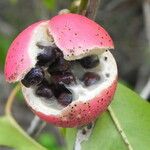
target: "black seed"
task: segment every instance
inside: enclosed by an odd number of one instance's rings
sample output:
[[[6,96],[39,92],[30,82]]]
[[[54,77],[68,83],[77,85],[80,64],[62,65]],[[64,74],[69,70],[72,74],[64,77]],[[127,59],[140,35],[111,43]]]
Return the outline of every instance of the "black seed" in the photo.
[[[62,105],[65,106],[69,105],[72,101],[72,94],[66,93],[61,93],[58,98],[58,102]]]
[[[66,61],[66,60],[61,57],[57,59],[56,60],[53,64],[49,66],[48,71],[50,74],[54,72],[62,72],[67,71],[70,67],[70,63]]]
[[[46,47],[46,49],[44,49],[44,51],[37,56],[37,61],[38,59],[37,64],[37,65],[41,66],[45,66],[47,64],[51,64],[55,61],[56,57],[56,55],[55,51],[53,47]]]
[[[57,59],[58,58],[63,57],[63,54],[61,50],[57,47],[55,47],[55,51]]]
[[[90,86],[94,84],[98,81],[100,80],[100,76],[98,74],[91,72],[86,72],[83,77],[82,80],[84,82],[85,86]]]
[[[25,75],[24,79],[21,80],[22,84],[27,87],[33,86],[39,84],[44,78],[44,73],[42,69],[38,67],[34,68],[33,68]]]
[[[51,75],[52,81],[54,84],[67,84],[67,85],[71,84],[75,84],[76,80],[75,82],[75,78],[74,75],[70,72],[59,72],[55,73]]]
[[[94,55],[90,56],[88,56],[80,60],[79,61],[82,66],[83,67],[87,69],[93,68],[97,66],[99,63],[99,61],[98,56]]]
[[[37,61],[38,59],[37,65],[41,66],[45,66],[46,64],[50,64],[49,65],[53,63],[56,59],[56,58],[63,57],[63,54],[59,48],[55,45],[49,46],[45,46],[38,44],[37,45],[39,48],[45,50],[37,56]]]
[[[64,92],[69,93],[71,92],[63,85],[53,85],[53,91],[56,98],[60,95],[60,93]]]
[[[36,95],[41,96],[39,97],[43,97],[48,99],[52,97],[53,95],[53,93],[50,87],[51,86],[40,85],[36,90]]]
[[[72,93],[63,85],[57,85],[59,86],[55,86],[53,90],[54,94],[58,101],[61,105],[65,106],[69,105],[72,101]]]
[[[59,71],[65,71],[69,69],[70,67],[70,63],[65,60],[66,59],[60,58],[58,62]]]

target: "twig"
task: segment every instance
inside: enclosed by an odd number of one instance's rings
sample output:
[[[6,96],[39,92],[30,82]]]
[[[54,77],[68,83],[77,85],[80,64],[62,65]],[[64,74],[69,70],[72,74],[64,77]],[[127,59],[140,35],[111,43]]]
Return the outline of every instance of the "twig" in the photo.
[[[94,126],[95,122],[91,122],[90,124],[77,129],[76,139],[75,142],[74,146],[74,150],[81,150],[82,149],[82,145],[81,145],[84,141],[88,141],[91,135],[94,128]]]
[[[140,93],[142,94],[140,94],[144,99],[148,98],[150,91],[149,82],[150,78],[144,87],[143,90],[141,90],[144,84],[142,83],[145,83],[145,77],[149,76],[149,65],[148,67],[146,63],[144,63],[141,67],[139,71],[138,79],[136,85],[136,89],[137,91],[141,91]],[[147,45],[148,55],[150,55],[150,0],[144,0],[142,4],[143,8],[144,26],[145,24],[145,32],[148,44]]]
[[[80,3],[79,7],[78,8],[78,13],[82,15],[85,15],[86,7],[87,9],[88,0],[81,0]]]
[[[100,2],[100,0],[89,0],[88,6],[87,9],[85,16],[91,19],[95,20],[96,15]]]
[[[0,27],[0,32],[5,35],[9,36],[16,32],[16,29],[8,23],[3,20],[0,18],[0,25],[1,29]]]
[[[40,118],[38,116],[34,116],[33,120],[32,120],[28,129],[27,128],[27,133],[30,135],[34,133],[35,129],[36,129],[40,122]]]
[[[37,138],[40,134],[42,131],[46,126],[47,125],[46,122],[42,122],[42,123],[39,127],[35,134],[35,138]]]
[[[107,5],[105,9],[107,11],[112,11],[116,9],[116,8],[120,8],[119,7],[122,3],[126,1],[127,0],[118,0],[116,1],[110,1]]]
[[[129,150],[133,150],[133,149],[130,143],[127,138],[127,137],[120,124],[116,116],[111,107],[110,105],[108,108],[108,112],[109,112],[112,119],[114,123],[122,138],[125,144],[127,145],[128,149]]]
[[[143,3],[143,10],[145,25],[145,32],[147,37],[149,49],[150,47],[150,0],[144,0]]]
[[[18,91],[19,93],[20,88],[20,84],[17,84],[13,90],[12,91],[9,97],[8,98],[6,105],[5,110],[6,115],[10,115],[11,117],[11,111],[13,102],[14,102],[16,94],[17,94]]]
[[[146,100],[150,94],[150,77],[148,81],[146,84],[140,94],[141,97]]]

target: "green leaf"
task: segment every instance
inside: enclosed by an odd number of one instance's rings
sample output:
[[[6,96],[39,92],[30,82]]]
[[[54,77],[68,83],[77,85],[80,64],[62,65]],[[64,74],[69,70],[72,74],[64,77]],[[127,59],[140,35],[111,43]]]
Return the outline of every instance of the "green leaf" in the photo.
[[[118,83],[118,87],[113,101],[111,105],[111,110],[115,116],[115,118],[114,117],[110,112],[110,111],[105,112],[102,116],[99,117],[96,123],[91,136],[90,136],[89,140],[82,143],[82,150],[92,149],[93,150],[101,150],[99,149],[106,150],[149,150],[150,146],[150,104],[144,101],[135,93],[123,85]],[[66,137],[68,145],[68,150],[72,150],[75,140],[76,133],[76,129],[67,129],[67,133]],[[121,137],[122,132],[124,133],[130,145],[126,144],[125,143],[125,139]],[[123,131],[119,132],[118,128],[117,124],[119,124],[122,130]],[[115,119],[115,123],[114,120]]]
[[[30,137],[26,134],[14,120],[14,119],[9,116],[2,116],[4,117],[0,117],[0,145],[5,146],[11,147],[16,149],[19,150],[45,150],[47,149],[43,147]]]
[[[52,150],[50,149],[54,150],[58,150],[58,148],[59,148],[55,137],[53,137],[55,136],[49,133],[42,133],[38,139],[38,141],[41,145],[45,146],[48,150]]]

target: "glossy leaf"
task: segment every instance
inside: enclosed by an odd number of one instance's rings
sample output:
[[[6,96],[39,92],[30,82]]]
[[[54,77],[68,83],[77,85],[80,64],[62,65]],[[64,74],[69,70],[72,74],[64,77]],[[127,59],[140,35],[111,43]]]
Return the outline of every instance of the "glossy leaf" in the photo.
[[[82,150],[92,149],[93,150],[101,150],[99,149],[106,150],[149,150],[150,148],[150,104],[144,101],[135,93],[123,85],[119,84],[113,101],[111,105],[111,108],[117,120],[126,136],[129,143],[131,148],[128,147],[129,145],[125,143],[125,139],[124,141],[121,135],[121,134],[118,130],[116,125],[113,120],[112,117],[108,111],[104,113],[103,114],[103,115],[99,117],[96,123],[91,136],[90,136],[89,140],[82,143]],[[67,129],[67,135],[66,137],[68,145],[68,149],[71,150],[73,149],[73,147],[76,135],[76,129]]]
[[[14,120],[9,116],[3,116],[5,117],[0,117],[0,145],[14,148],[17,150],[45,150],[47,149],[43,147],[39,144],[26,134]]]

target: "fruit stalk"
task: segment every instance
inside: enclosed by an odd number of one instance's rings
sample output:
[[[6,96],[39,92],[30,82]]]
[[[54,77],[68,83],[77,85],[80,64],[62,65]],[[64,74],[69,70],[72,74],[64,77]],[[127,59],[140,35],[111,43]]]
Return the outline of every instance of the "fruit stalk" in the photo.
[[[9,96],[8,100],[7,101],[5,109],[5,113],[6,115],[11,116],[11,112],[13,111],[11,111],[13,103],[15,99],[15,97],[19,90],[21,89],[20,84],[17,84],[15,88],[14,88]]]
[[[96,15],[100,2],[100,0],[89,0],[88,5],[85,16],[93,20],[95,20]]]
[[[85,12],[87,7],[88,1],[89,0],[81,0],[80,3],[80,4],[78,8],[78,13],[82,15],[84,15]]]

